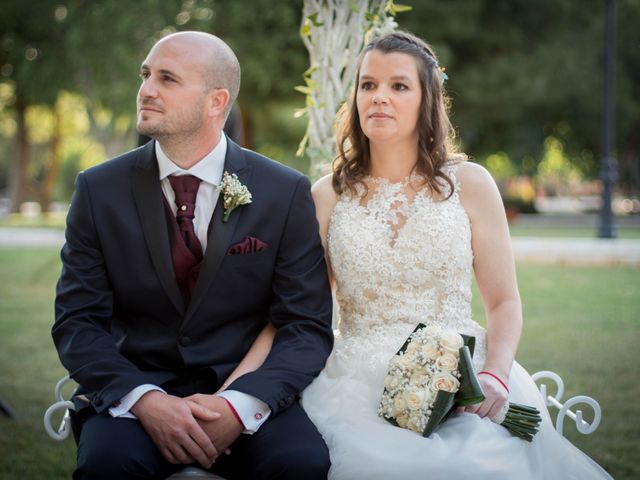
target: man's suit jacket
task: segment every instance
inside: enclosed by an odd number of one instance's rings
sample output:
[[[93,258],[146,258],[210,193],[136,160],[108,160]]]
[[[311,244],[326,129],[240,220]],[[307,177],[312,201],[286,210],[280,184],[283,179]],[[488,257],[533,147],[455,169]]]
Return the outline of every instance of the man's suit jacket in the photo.
[[[252,194],[252,203],[235,209],[225,224],[222,220],[222,194],[216,206],[203,262],[191,302],[186,306],[174,277],[169,235],[153,141],[137,149],[79,174],[67,220],[66,241],[61,254],[63,266],[56,293],[56,320],[51,332],[63,364],[97,412],[103,411],[138,385],[149,383],[159,385],[197,371],[207,371],[220,385],[243,357],[263,327],[270,321],[278,330],[272,349],[261,368],[236,380],[229,388],[251,395],[267,403],[274,414],[287,407],[323,367],[332,347],[331,312],[333,307],[308,179],[295,171],[228,141],[225,170],[236,175]],[[230,255],[229,248],[250,236],[260,239],[268,247],[258,252]]]

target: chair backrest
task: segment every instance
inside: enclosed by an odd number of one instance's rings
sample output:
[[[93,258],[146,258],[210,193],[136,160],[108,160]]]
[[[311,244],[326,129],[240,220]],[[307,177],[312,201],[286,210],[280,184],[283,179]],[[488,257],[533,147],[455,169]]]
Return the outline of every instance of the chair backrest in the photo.
[[[539,384],[539,389],[547,407],[554,407],[559,409],[555,423],[556,431],[563,436],[563,427],[565,418],[568,417],[575,422],[577,430],[581,433],[587,435],[593,433],[599,426],[601,419],[601,408],[598,402],[591,397],[582,395],[575,396],[563,402],[562,397],[564,394],[564,383],[561,377],[552,371],[539,371],[532,375],[533,380]],[[580,404],[588,405],[593,411],[593,418],[591,424],[583,419],[582,410],[578,409],[575,412],[570,408]],[[556,394],[553,396],[548,394],[547,385],[543,380],[550,380],[554,382]]]

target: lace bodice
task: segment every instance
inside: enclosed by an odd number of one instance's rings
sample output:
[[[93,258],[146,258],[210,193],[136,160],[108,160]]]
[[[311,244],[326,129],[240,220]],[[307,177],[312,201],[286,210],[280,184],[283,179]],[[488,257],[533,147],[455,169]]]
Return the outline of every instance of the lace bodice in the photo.
[[[455,166],[450,166],[447,172],[455,186],[453,195],[445,200],[433,200],[426,187],[415,188],[416,178],[408,178],[399,182],[370,177],[366,179],[368,194],[359,186],[358,195],[342,194],[331,215],[327,239],[330,260],[337,286],[336,293],[340,311],[339,334],[342,339],[341,348],[351,351],[358,350],[365,344],[391,343],[398,349],[417,323],[445,325],[476,337],[477,347],[474,363],[482,364],[485,357],[484,330],[471,319],[471,282],[473,256],[471,248],[471,232],[470,221],[459,199],[459,187],[455,175]]]

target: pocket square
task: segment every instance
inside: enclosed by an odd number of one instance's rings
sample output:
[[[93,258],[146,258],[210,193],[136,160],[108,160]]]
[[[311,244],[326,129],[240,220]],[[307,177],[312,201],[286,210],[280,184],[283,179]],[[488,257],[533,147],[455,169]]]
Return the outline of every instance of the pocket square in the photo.
[[[240,242],[230,247],[227,253],[231,255],[256,253],[268,248],[268,244],[257,238],[248,236]]]

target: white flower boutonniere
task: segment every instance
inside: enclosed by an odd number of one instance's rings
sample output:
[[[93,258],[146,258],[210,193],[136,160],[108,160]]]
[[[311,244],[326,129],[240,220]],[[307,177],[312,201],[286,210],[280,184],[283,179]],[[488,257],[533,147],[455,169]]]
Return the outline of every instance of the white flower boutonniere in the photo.
[[[227,222],[232,211],[238,207],[252,202],[252,196],[246,186],[239,181],[236,174],[229,174],[226,170],[223,175],[222,183],[219,189],[223,195],[223,203],[224,211],[223,222]]]

